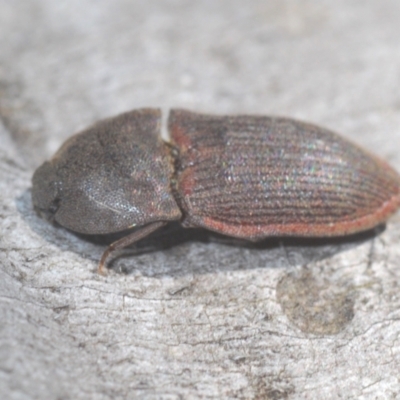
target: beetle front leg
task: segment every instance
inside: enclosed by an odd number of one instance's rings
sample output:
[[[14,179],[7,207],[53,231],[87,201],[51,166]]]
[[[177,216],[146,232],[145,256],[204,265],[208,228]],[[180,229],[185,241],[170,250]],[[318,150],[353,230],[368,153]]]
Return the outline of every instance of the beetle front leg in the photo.
[[[106,275],[107,271],[105,264],[106,260],[111,253],[116,250],[124,248],[134,243],[147,236],[156,230],[167,224],[167,222],[162,221],[149,224],[114,242],[106,249],[101,258],[100,262],[98,266],[97,272],[102,275]]]

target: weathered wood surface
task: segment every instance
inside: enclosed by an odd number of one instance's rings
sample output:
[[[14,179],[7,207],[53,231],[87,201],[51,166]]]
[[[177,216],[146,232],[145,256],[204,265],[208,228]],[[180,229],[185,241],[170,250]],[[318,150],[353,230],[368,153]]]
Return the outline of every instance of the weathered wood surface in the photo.
[[[93,271],[104,247],[47,224],[33,213],[30,201],[30,177],[35,167],[54,152],[69,135],[100,118],[143,106],[182,107],[204,112],[278,114],[309,120],[340,132],[383,157],[400,171],[400,24],[400,3],[396,1],[233,1],[98,1],[4,0],[0,2],[0,365],[0,398],[9,399],[193,399],[202,398],[275,399],[400,398],[400,214],[394,215],[384,231],[338,241],[268,241],[256,246],[199,231],[185,231],[174,226],[113,260],[114,272],[103,278]]]

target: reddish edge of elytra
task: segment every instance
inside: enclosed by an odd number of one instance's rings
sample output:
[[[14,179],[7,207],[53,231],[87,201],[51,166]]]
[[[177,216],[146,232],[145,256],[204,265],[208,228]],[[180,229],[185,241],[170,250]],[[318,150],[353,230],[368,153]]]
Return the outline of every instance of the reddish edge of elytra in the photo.
[[[186,129],[176,123],[170,122],[170,134],[174,144],[178,146],[180,154],[180,159],[183,159],[182,155],[191,147],[191,141],[190,136],[186,134]],[[183,195],[187,196],[191,194],[195,185],[194,178],[191,170],[189,169],[180,172],[179,183],[179,188]]]
[[[386,202],[374,213],[354,220],[348,221],[337,222],[329,224],[289,224],[285,225],[281,224],[255,226],[253,225],[239,225],[227,224],[209,217],[200,218],[192,225],[200,226],[230,236],[247,239],[260,239],[275,236],[321,237],[340,236],[352,234],[370,229],[386,221],[397,209],[400,205],[400,193],[399,193]]]
[[[185,152],[191,145],[191,141],[190,137],[186,134],[186,129],[173,121],[169,121],[169,131],[172,139],[175,144],[177,144],[181,152]]]

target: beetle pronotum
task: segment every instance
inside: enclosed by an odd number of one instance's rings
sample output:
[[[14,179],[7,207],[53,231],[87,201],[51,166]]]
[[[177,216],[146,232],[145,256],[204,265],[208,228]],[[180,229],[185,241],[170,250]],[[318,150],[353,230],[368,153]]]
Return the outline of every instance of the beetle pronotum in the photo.
[[[157,109],[142,109],[125,113],[113,118],[101,121],[66,141],[52,159],[38,168],[33,176],[32,200],[36,210],[70,230],[86,234],[109,234],[132,228],[132,233],[111,244],[104,253],[99,264],[99,272],[104,272],[105,261],[111,251],[125,247],[146,236],[170,221],[180,220],[185,227],[202,227],[231,236],[255,241],[270,236],[324,237],[346,235],[369,229],[387,220],[400,205],[400,176],[387,163],[332,132],[314,125],[286,118],[257,116],[211,116],[180,110],[170,111],[168,126],[172,143],[162,142],[160,135],[161,112]]]

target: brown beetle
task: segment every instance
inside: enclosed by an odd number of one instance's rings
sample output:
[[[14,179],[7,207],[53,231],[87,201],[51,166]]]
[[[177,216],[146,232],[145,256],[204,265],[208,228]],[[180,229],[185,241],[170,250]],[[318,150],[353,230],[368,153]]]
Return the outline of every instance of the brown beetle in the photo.
[[[86,234],[107,234],[135,228],[132,233],[111,244],[100,259],[99,272],[103,272],[106,259],[111,251],[128,246],[173,220],[181,220],[184,227],[202,227],[231,236],[257,241],[269,236],[288,236],[317,237],[346,235],[369,229],[387,220],[400,205],[400,177],[388,164],[332,132],[313,125],[286,118],[255,116],[214,116],[198,114],[183,110],[171,110],[168,124],[172,141],[170,145],[160,139],[161,111],[156,109],[143,109],[126,113],[100,122],[67,140],[53,158],[37,169],[33,177],[32,199],[36,210],[70,230]]]

